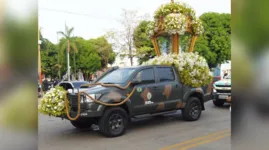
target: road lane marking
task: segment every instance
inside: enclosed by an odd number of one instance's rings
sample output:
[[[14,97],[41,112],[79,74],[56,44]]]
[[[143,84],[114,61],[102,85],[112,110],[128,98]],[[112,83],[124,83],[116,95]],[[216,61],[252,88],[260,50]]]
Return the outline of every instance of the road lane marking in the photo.
[[[198,147],[196,146],[202,145],[216,141],[226,137],[231,136],[231,135],[232,134],[228,133],[220,136],[209,138],[211,139],[204,140],[200,142],[189,145],[188,145],[184,147],[179,148],[178,150],[187,150],[191,148]]]
[[[198,142],[204,140],[208,138],[214,137],[220,135],[222,135],[226,133],[230,133],[230,129],[228,129],[223,131],[222,131],[209,134],[208,135],[196,138],[182,142],[181,142],[177,144],[172,145],[161,149],[159,150],[167,150],[181,146],[188,144],[193,144],[191,143]]]

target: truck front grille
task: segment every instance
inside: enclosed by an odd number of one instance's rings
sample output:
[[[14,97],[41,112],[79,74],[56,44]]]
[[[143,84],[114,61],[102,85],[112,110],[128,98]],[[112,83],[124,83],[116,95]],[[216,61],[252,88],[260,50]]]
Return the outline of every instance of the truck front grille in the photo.
[[[216,85],[216,87],[232,87],[229,85]]]
[[[216,90],[218,94],[219,93],[231,93],[231,90]]]
[[[76,95],[69,95],[67,96],[71,107],[71,110],[76,112],[78,109],[78,96]],[[85,105],[79,103],[81,107],[81,109],[85,109]]]

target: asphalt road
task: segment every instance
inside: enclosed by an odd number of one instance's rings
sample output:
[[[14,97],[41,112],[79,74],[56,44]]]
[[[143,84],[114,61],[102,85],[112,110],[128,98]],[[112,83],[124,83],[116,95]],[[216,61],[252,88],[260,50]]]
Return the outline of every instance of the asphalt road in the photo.
[[[231,149],[230,142],[230,118],[229,105],[222,108],[218,108],[213,105],[212,101],[206,102],[206,109],[202,114],[200,120],[193,122],[189,122],[182,120],[180,111],[175,114],[168,115],[161,117],[155,117],[146,119],[134,120],[127,130],[126,134],[120,137],[114,138],[105,138],[96,131],[88,130],[79,130],[74,128],[69,121],[43,115],[39,114],[39,130],[38,141],[39,150],[156,150],[160,149],[167,150],[177,149],[182,150],[227,150]]]

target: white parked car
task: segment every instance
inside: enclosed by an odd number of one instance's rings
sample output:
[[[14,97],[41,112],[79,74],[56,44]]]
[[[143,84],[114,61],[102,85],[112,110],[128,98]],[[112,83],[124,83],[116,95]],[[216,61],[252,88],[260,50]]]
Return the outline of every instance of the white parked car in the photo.
[[[70,93],[76,93],[79,91],[77,90],[82,91],[89,88],[88,86],[83,86],[81,85],[90,84],[90,82],[84,81],[63,81],[59,83],[58,82],[58,86],[60,86],[64,88],[64,89]]]

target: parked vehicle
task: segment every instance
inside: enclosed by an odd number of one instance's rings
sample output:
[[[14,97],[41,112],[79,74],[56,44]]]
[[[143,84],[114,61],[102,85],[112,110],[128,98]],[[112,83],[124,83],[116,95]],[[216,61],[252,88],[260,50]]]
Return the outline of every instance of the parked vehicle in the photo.
[[[99,85],[91,86],[83,91],[90,96],[82,95],[78,105],[78,93],[69,93],[68,97],[70,105],[70,116],[75,117],[77,114],[79,105],[81,110],[78,119],[74,120],[67,116],[62,116],[66,119],[70,120],[72,125],[79,129],[91,127],[92,124],[98,125],[100,132],[104,135],[110,137],[116,137],[124,134],[131,119],[132,118],[142,118],[173,113],[181,109],[182,113],[183,119],[189,121],[195,121],[199,119],[203,110],[205,110],[204,103],[210,99],[210,93],[207,93],[208,86],[197,88],[193,88],[183,85],[173,67],[167,66],[151,65],[153,66],[142,66],[123,68],[114,67],[106,72],[94,82],[105,84],[111,86],[105,86]],[[126,102],[117,106],[108,106],[108,104],[114,105],[124,101]],[[90,97],[94,98],[95,100],[91,99]],[[107,103],[105,104],[99,104],[102,103]],[[71,84],[69,86],[71,89]]]
[[[77,93],[79,89],[84,89],[89,87],[87,86],[83,86],[81,85],[89,84],[89,82],[87,81],[63,81],[59,83],[58,82],[58,86],[64,87],[63,88],[67,91]]]
[[[221,80],[218,81],[213,84],[213,102],[215,106],[223,106],[225,102],[231,103],[230,102],[228,99],[231,95],[231,75],[228,75],[225,79]]]
[[[224,71],[230,71],[231,69],[231,61],[229,61],[226,63],[221,64],[216,67],[212,69],[213,81],[214,82],[224,79]]]

